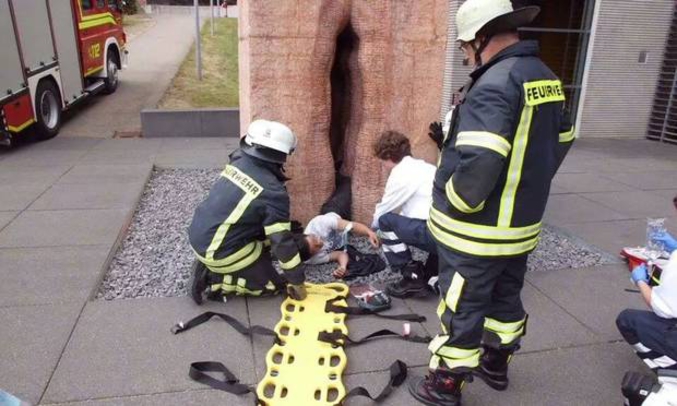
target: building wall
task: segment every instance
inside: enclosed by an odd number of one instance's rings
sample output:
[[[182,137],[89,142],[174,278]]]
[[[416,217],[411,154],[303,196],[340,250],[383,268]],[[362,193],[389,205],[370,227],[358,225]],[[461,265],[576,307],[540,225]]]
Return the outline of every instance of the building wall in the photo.
[[[675,0],[598,0],[597,20],[593,22],[593,36],[591,43],[587,83],[584,95],[579,127],[579,137],[588,137],[639,138],[645,136],[663,56],[666,40],[669,30]],[[646,64],[639,63],[639,56],[641,51],[648,51],[649,55]]]
[[[463,54],[459,49],[456,40],[458,33],[455,20],[457,11],[464,0],[449,0],[448,21],[447,44],[445,60],[445,65],[441,104],[440,119],[442,121],[450,108],[452,95],[457,92],[459,88],[463,86],[468,79],[468,76],[471,71],[471,66],[462,66]]]

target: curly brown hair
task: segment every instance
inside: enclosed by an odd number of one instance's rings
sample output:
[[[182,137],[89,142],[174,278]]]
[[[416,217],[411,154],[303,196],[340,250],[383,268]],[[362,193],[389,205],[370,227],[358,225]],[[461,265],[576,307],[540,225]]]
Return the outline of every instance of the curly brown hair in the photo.
[[[395,163],[399,163],[405,156],[411,156],[411,146],[409,140],[406,136],[399,132],[391,130],[389,130],[382,133],[378,140],[373,145],[374,154],[378,159],[385,160],[389,160]]]

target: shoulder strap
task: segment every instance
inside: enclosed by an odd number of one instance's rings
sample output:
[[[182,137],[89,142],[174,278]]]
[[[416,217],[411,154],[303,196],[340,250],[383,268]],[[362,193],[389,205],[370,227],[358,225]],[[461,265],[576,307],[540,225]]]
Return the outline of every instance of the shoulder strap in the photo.
[[[352,339],[347,335],[339,331],[329,332],[320,332],[318,335],[318,340],[324,342],[334,345],[341,346],[354,346],[363,344],[371,340],[386,338],[396,338],[417,343],[428,343],[433,339],[428,336],[420,336],[413,334],[409,335],[405,335],[386,329],[382,329],[359,339]]]
[[[171,328],[171,331],[174,335],[191,329],[208,321],[214,317],[219,317],[241,334],[248,336],[257,335],[261,335],[274,337],[275,341],[279,343],[279,338],[276,332],[269,328],[257,325],[247,327],[235,318],[226,314],[211,311],[209,312],[205,312],[184,323],[185,322],[180,322]]]

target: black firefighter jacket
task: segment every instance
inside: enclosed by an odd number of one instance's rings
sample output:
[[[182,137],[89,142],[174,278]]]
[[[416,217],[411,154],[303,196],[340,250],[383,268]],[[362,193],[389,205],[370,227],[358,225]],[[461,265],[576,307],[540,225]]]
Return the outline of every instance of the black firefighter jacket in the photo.
[[[290,200],[284,183],[285,179],[278,166],[245,154],[240,149],[231,154],[231,160],[210,191],[209,195],[197,208],[188,231],[190,243],[196,254],[213,272],[226,273],[236,272],[245,268],[256,262],[269,239],[273,255],[278,259],[287,279],[296,285],[304,281],[303,267],[297,246],[291,233],[290,216]]]
[[[505,49],[471,74],[471,80],[464,90],[466,95],[454,110],[449,133],[443,144],[433,189],[433,205],[428,222],[428,228],[438,243],[452,250],[477,257],[511,257],[530,253],[538,243],[542,220],[550,189],[551,181],[576,136],[565,108],[565,96],[561,82],[555,75],[538,57],[538,44],[534,41],[522,41]]]

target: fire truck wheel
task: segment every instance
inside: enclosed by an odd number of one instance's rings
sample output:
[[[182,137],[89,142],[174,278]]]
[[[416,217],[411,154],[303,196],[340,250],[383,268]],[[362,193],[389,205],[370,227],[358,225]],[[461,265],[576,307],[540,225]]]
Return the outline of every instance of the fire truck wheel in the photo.
[[[37,85],[35,104],[37,122],[35,127],[37,138],[41,140],[45,140],[55,137],[58,133],[61,125],[62,117],[62,109],[60,93],[56,85],[50,80],[43,80]]]
[[[117,88],[119,80],[118,79],[118,73],[119,71],[117,62],[117,56],[110,48],[107,52],[107,76],[104,80],[105,87],[104,92],[106,94],[111,94],[115,92]]]

